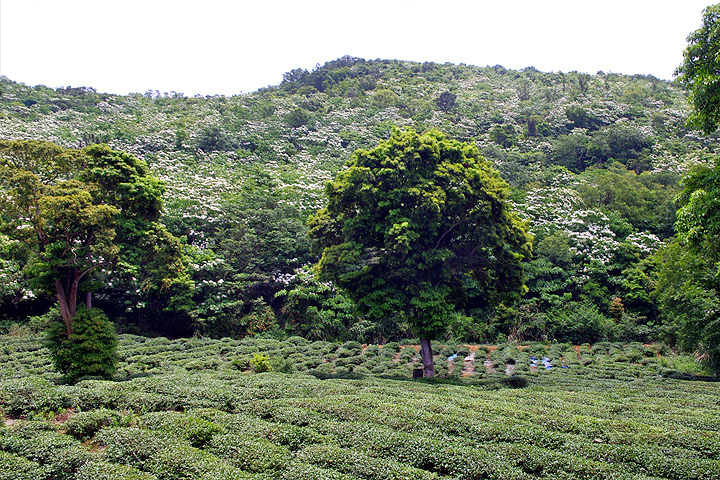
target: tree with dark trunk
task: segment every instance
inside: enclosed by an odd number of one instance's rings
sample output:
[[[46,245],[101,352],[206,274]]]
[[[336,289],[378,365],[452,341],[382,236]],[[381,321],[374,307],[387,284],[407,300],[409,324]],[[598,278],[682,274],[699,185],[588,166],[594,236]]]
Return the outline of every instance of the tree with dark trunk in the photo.
[[[321,280],[329,280],[349,293],[362,313],[372,318],[399,318],[406,322],[420,341],[425,377],[434,376],[431,341],[444,334],[453,314],[464,307],[511,303],[525,290],[522,261],[531,254],[531,240],[522,222],[510,209],[506,199],[509,188],[490,163],[483,159],[474,145],[454,141],[435,131],[420,136],[416,132],[394,129],[390,137],[371,150],[358,150],[333,182],[326,184],[327,205],[310,218],[310,235],[321,258],[316,269]]]
[[[132,155],[114,150],[105,145],[93,145],[81,150],[69,150],[42,140],[0,141],[0,230],[11,238],[24,242],[34,254],[24,270],[35,288],[51,292],[56,296],[67,337],[73,333],[73,321],[78,311],[78,299],[81,293],[89,293],[94,288],[89,281],[93,273],[101,270],[132,271],[146,270],[153,265],[157,267],[153,278],[147,277],[144,281],[169,285],[183,277],[184,267],[178,242],[158,222],[161,210],[162,182],[150,175],[146,164]],[[163,265],[155,265],[158,258],[162,258]]]

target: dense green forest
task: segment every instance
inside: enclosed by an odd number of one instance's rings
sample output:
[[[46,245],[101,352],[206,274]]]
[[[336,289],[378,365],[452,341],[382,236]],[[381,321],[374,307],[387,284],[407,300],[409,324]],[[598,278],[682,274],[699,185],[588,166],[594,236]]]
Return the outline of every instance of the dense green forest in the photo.
[[[123,96],[100,93],[91,88],[27,86],[3,77],[0,81],[0,140],[42,139],[72,150],[102,143],[147,162],[150,173],[164,182],[162,230],[181,240],[184,301],[174,301],[172,289],[148,288],[143,278],[100,270],[81,285],[122,332],[179,336],[243,337],[260,333],[280,338],[297,335],[313,340],[385,343],[411,336],[406,318],[390,315],[380,320],[363,317],[345,292],[316,278],[313,267],[319,260],[308,239],[308,217],[327,204],[322,190],[358,149],[372,149],[396,127],[423,132],[435,129],[452,139],[475,145],[509,185],[509,201],[533,236],[533,255],[524,260],[526,293],[517,304],[476,306],[453,312],[441,337],[458,342],[555,341],[576,343],[661,340],[703,354],[692,328],[718,306],[717,292],[697,278],[713,277],[712,264],[688,255],[674,228],[683,177],[699,164],[712,166],[719,138],[686,127],[690,109],[682,86],[650,76],[568,72],[545,73],[530,67],[518,71],[502,68],[342,57],[309,71],[299,69],[286,73],[280,85],[237,96],[186,97],[182,93],[150,91]],[[41,330],[49,320],[55,300],[31,279],[33,256],[22,243],[0,234],[0,320],[4,329]],[[140,273],[152,276],[152,264]]]

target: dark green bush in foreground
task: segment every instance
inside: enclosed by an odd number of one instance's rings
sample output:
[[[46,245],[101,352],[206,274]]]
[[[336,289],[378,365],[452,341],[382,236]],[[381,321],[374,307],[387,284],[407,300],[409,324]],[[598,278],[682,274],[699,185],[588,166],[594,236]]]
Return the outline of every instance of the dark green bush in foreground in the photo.
[[[118,360],[117,349],[118,338],[112,325],[105,314],[99,309],[80,308],[73,322],[73,333],[67,337],[64,324],[60,322],[53,322],[48,329],[46,336],[46,345],[51,352],[53,363],[56,369],[64,375],[64,380],[71,384],[83,377],[94,377],[109,379],[116,373]]]

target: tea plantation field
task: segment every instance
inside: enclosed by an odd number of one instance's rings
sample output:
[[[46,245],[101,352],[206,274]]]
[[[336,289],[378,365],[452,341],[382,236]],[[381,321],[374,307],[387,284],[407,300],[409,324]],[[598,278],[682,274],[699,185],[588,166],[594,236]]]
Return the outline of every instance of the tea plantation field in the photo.
[[[84,380],[73,386],[59,384],[38,337],[0,337],[0,479],[70,479],[87,480],[124,479],[420,479],[720,479],[720,383],[677,374],[673,368],[679,361],[657,346],[602,344],[581,346],[532,344],[521,348],[508,344],[495,347],[437,346],[438,372],[451,380],[429,382],[411,380],[417,349],[393,344],[382,347],[311,342],[295,337],[283,342],[272,340],[151,339],[123,334],[120,347],[121,363],[116,381]],[[272,366],[273,372],[255,373],[250,365]],[[268,362],[251,361],[257,353],[267,355]]]

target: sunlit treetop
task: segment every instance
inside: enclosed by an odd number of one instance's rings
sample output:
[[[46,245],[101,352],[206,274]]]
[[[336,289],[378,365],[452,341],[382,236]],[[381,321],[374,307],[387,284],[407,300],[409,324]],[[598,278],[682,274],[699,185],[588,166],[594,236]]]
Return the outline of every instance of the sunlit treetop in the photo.
[[[328,205],[311,218],[311,234],[322,257],[317,268],[322,278],[329,279],[348,291],[363,312],[373,317],[402,316],[422,340],[436,338],[444,332],[449,318],[456,308],[511,302],[524,291],[522,260],[531,254],[531,241],[524,225],[507,204],[508,186],[474,145],[451,140],[435,130],[425,134],[395,129],[388,140],[382,141],[373,149],[356,151],[345,170],[326,186]]]
[[[679,81],[689,90],[693,111],[689,118],[689,122],[707,133],[711,133],[716,130],[720,121],[720,4],[706,7],[703,13],[702,26],[687,37],[688,45],[683,54],[684,60],[675,73]]]

